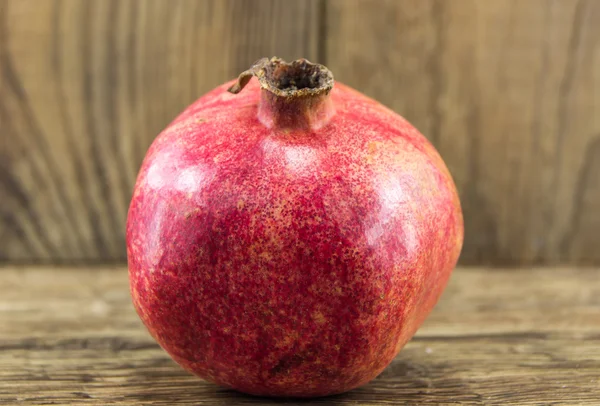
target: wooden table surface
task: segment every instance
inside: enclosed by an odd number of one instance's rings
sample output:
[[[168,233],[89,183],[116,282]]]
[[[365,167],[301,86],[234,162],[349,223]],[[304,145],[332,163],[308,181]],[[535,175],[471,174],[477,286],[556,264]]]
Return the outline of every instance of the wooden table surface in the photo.
[[[0,404],[58,404],[189,405],[304,404],[357,405],[444,404],[532,404],[600,405],[600,269],[497,269],[465,268],[456,270],[442,299],[423,327],[382,375],[368,385],[343,395],[307,401],[290,400],[285,402],[247,396],[209,384],[184,372],[163,352],[147,333],[130,304],[126,269],[101,267],[85,269],[63,268],[54,269],[4,267],[0,272]]]

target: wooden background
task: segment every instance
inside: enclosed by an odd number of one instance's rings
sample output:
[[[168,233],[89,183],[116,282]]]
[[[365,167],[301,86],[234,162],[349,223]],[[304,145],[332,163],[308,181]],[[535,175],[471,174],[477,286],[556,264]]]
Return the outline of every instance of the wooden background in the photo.
[[[460,191],[466,219],[466,237],[462,264],[522,265],[535,264],[600,264],[600,24],[600,0],[460,0],[360,1],[338,0],[277,1],[125,0],[0,0],[0,262],[25,263],[88,263],[125,261],[124,222],[136,171],[150,142],[184,107],[210,89],[236,75],[259,57],[276,55],[288,59],[304,57],[327,65],[338,79],[383,102],[410,120],[437,146],[453,174]]]

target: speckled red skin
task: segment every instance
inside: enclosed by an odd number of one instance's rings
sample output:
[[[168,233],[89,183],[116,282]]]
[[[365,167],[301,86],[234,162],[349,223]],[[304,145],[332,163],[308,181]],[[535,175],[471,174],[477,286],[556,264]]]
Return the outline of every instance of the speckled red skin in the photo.
[[[336,113],[318,130],[268,128],[256,119],[261,91],[255,78],[237,96],[226,92],[231,83],[219,87],[195,102],[156,138],[142,165],[128,215],[127,238],[131,291],[135,308],[152,336],[185,369],[209,381],[255,395],[307,397],[341,393],[369,382],[385,368],[416,331],[437,302],[458,259],[463,239],[462,215],[455,187],[443,161],[429,142],[403,118],[356,91],[337,83],[329,96]]]

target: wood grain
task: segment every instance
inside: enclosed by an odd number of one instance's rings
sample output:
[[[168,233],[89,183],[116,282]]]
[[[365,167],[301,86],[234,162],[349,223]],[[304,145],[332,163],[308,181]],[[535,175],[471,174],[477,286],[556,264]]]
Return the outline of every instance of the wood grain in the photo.
[[[261,56],[276,55],[292,60],[302,56],[327,64],[338,79],[383,102],[412,121],[437,146],[456,179],[465,213],[466,239],[461,262],[468,264],[600,264],[597,235],[600,225],[600,45],[600,1],[590,0],[512,0],[483,2],[475,0],[314,0],[297,2],[281,0],[0,0],[0,262],[108,262],[124,260],[124,222],[136,171],[151,140],[185,106],[211,88],[231,78]]]
[[[91,262],[125,260],[124,227],[130,195],[141,160],[153,138],[186,106],[207,91],[238,74],[261,56],[276,54],[288,59],[303,57],[317,60],[318,18],[319,0],[287,2],[272,0],[237,1],[153,0],[0,0],[0,228],[0,261]]]
[[[434,142],[455,177],[465,212],[466,238],[462,262],[475,264],[600,263],[597,237],[600,224],[600,26],[594,23],[600,19],[600,1],[513,0],[485,2],[474,0],[414,0],[406,1],[330,0],[327,4],[327,63],[339,79],[378,99],[406,117]]]
[[[600,398],[600,286],[597,282],[598,269],[555,268],[521,271],[497,269],[494,273],[484,268],[456,270],[441,301],[416,336],[381,376],[368,385],[344,395],[304,402],[290,401],[284,404],[373,405],[424,404],[465,405],[539,405],[544,404],[597,405]],[[169,405],[178,404],[211,405],[273,404],[280,403],[261,398],[250,397],[203,382],[181,370],[149,336],[134,311],[129,298],[126,268],[22,268],[10,267],[0,271],[0,405],[74,404]]]

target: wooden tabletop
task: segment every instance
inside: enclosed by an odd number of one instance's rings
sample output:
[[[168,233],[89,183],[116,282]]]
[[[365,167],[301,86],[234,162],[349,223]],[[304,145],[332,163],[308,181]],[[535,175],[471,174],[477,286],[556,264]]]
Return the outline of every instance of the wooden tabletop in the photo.
[[[307,401],[292,400],[285,402],[247,396],[206,383],[180,369],[150,337],[136,315],[130,302],[126,269],[101,267],[85,269],[63,268],[26,268],[6,267],[0,270],[0,405],[24,404],[221,405],[272,404],[385,405],[416,404],[525,404],[600,405],[600,269],[495,269],[465,268],[456,270],[442,299],[423,327],[382,375],[368,385],[343,395]]]

